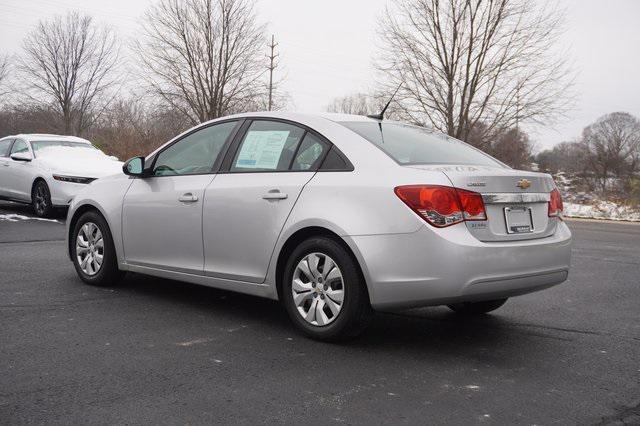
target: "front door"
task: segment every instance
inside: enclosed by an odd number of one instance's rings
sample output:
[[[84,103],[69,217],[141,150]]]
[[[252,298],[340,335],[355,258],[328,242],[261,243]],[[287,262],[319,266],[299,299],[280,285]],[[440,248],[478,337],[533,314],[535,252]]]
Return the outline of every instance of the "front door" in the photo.
[[[123,202],[123,241],[126,261],[131,264],[202,275],[204,262],[202,235],[202,209],[205,189],[215,178],[214,167],[237,122],[231,121],[199,129],[177,141],[158,153],[152,168],[151,176],[144,178],[136,178],[127,192]]]
[[[8,160],[9,167],[7,167],[9,174],[8,184],[9,190],[9,197],[18,200],[31,202],[31,191],[33,180],[33,165],[31,161],[17,161],[10,158]],[[17,138],[11,148],[10,155],[18,153],[33,155],[26,141]]]
[[[0,197],[9,197],[10,191],[9,193],[10,165],[9,152],[13,143],[13,139],[5,139],[0,141]]]
[[[218,175],[205,192],[203,219],[205,262],[205,274],[216,277],[258,283],[264,281],[274,247],[286,220],[303,188],[313,176],[327,148],[315,135],[289,123],[255,119],[251,124],[238,146],[226,173]]]

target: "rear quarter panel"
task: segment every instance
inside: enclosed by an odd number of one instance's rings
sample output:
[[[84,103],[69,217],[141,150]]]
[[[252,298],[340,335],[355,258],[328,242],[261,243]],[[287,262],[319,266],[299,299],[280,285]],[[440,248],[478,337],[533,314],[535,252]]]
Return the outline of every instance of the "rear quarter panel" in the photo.
[[[304,188],[285,224],[280,236],[270,263],[268,283],[276,283],[276,270],[277,260],[284,244],[295,232],[308,227],[321,227],[327,229],[340,236],[351,249],[359,262],[367,283],[371,282],[367,263],[353,237],[369,235],[388,235],[411,234],[423,227],[424,222],[395,195],[394,188],[399,185],[420,184],[451,185],[444,173],[418,170],[401,167],[388,158],[378,158],[375,166],[353,160],[355,170],[351,172],[318,172]],[[370,148],[377,151],[375,147]]]

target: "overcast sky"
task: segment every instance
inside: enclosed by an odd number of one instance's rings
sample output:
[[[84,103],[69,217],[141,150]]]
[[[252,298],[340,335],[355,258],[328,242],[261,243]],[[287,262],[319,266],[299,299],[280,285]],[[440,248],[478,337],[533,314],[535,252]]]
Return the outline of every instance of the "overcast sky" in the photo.
[[[372,67],[376,21],[389,0],[258,0],[259,18],[269,25],[269,34],[275,34],[281,56],[282,72],[286,74],[285,88],[294,102],[290,109],[305,111],[323,111],[333,98],[357,91],[366,91],[374,85],[375,74]],[[561,41],[571,54],[578,76],[575,89],[579,96],[574,110],[552,128],[531,129],[533,138],[539,149],[578,137],[583,127],[607,112],[626,111],[640,117],[640,4],[640,0],[560,0],[568,11],[567,30]],[[0,0],[0,52],[18,53],[22,37],[40,20],[75,9],[92,15],[99,21],[114,26],[122,40],[135,36],[140,17],[152,0]]]

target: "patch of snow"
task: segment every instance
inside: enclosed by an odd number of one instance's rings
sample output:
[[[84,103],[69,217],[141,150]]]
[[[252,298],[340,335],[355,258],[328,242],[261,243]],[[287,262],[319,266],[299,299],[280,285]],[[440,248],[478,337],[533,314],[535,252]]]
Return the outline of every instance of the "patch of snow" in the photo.
[[[47,168],[57,173],[75,176],[88,177],[94,177],[96,178],[121,173],[123,163],[112,157],[108,156],[98,149],[88,148],[60,147],[49,147],[38,150],[36,155],[38,163]]]
[[[58,223],[62,223],[58,220],[52,219],[48,219],[33,217],[12,213],[8,214],[0,214],[0,221],[19,222],[17,221],[24,220],[33,220],[51,222]]]
[[[582,204],[571,202],[565,202],[564,205],[563,215],[567,217],[601,219],[620,221],[625,221],[640,222],[640,212],[629,207],[620,205],[614,202],[608,201],[596,201],[591,204]]]

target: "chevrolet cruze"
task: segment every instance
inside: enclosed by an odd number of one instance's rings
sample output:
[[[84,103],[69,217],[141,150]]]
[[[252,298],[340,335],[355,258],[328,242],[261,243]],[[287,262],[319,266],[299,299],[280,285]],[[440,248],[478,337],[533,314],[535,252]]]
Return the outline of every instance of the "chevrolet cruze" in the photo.
[[[295,325],[309,336],[326,341],[353,337],[363,330],[373,311],[445,304],[460,314],[481,314],[497,309],[510,297],[540,290],[565,281],[569,270],[571,233],[562,219],[562,199],[549,174],[515,170],[463,142],[425,128],[373,118],[347,115],[308,115],[289,113],[250,113],[210,121],[181,134],[146,157],[136,157],[123,164],[124,173],[100,179],[86,186],[73,200],[68,211],[68,253],[81,280],[93,285],[112,285],[127,271],[200,284],[280,300]]]

